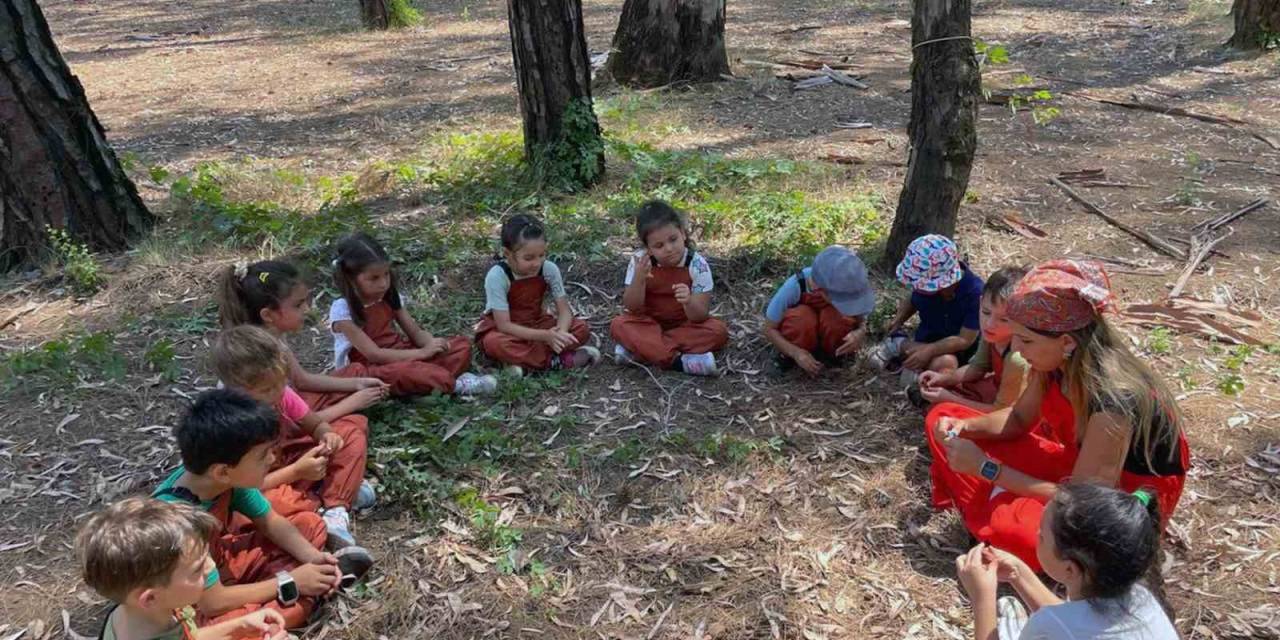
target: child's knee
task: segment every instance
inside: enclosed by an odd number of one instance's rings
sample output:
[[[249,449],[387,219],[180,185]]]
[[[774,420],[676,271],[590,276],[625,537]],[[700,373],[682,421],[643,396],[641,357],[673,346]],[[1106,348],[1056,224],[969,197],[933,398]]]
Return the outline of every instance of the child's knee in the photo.
[[[948,354],[935,357],[930,363],[929,370],[937,372],[944,372],[956,369],[959,365],[958,360],[954,355]]]

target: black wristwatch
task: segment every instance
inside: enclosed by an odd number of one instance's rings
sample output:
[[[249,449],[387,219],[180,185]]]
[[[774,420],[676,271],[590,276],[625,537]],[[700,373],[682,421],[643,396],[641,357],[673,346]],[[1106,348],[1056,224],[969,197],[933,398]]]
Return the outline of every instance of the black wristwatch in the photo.
[[[290,606],[296,603],[299,598],[299,591],[295,581],[288,572],[283,571],[276,573],[277,587],[277,601],[283,606]]]
[[[982,464],[980,468],[980,475],[985,479],[989,481],[994,482],[1000,473],[1001,469],[1001,465],[987,458]]]

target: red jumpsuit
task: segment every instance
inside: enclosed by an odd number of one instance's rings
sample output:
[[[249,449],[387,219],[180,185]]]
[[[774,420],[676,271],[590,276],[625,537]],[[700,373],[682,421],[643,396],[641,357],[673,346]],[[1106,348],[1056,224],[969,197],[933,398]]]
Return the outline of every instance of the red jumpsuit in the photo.
[[[345,377],[370,377],[377,378],[391,385],[392,394],[400,396],[425,395],[434,391],[447,394],[453,392],[456,378],[470,367],[471,347],[470,342],[464,335],[448,338],[448,349],[429,360],[402,361],[388,364],[373,364],[353,346],[349,354],[351,363],[333,374]],[[417,349],[416,345],[399,333],[394,326],[395,312],[384,300],[364,308],[364,324],[362,329],[378,347],[385,349]]]
[[[552,357],[556,355],[547,343],[522,339],[499,331],[491,314],[487,313],[476,326],[476,339],[485,354],[496,361],[512,365],[517,365],[530,369],[547,369],[551,367]],[[558,318],[545,312],[544,301],[549,287],[541,273],[536,277],[516,279],[507,263],[500,263],[510,282],[507,298],[511,322],[532,329],[547,330],[557,326]],[[568,330],[578,341],[578,346],[586,346],[590,336],[590,329],[584,321],[575,317]]]
[[[365,474],[367,453],[368,423],[364,416],[353,414],[338,419],[330,423],[332,430],[343,438],[343,446],[329,456],[324,479],[320,481],[300,480],[288,485],[296,491],[282,492],[279,486],[263,492],[274,508],[281,515],[333,507],[351,508]],[[291,465],[317,445],[317,441],[294,422],[282,416],[280,420],[280,429],[276,447],[277,455],[272,471]]]
[[[831,303],[826,293],[821,289],[808,290],[808,277],[801,271],[796,274],[802,293],[798,304],[785,311],[779,326],[779,331],[788,342],[812,353],[819,352],[833,357],[848,333],[856,327],[857,320],[841,314]]]
[[[681,303],[676,300],[673,288],[677,283],[692,287],[689,265],[695,255],[691,250],[682,265],[673,267],[653,265],[645,284],[645,309],[640,313],[625,312],[611,322],[611,333],[614,339],[631,353],[638,361],[669,369],[679,355],[714,352],[724,347],[728,340],[728,328],[720,319],[710,318],[700,322],[690,322]]]
[[[1017,555],[1035,571],[1041,570],[1036,555],[1037,538],[1045,501],[1004,491],[992,497],[993,484],[981,477],[959,474],[948,467],[944,446],[934,437],[934,427],[942,417],[971,418],[982,414],[967,407],[952,403],[944,403],[933,407],[926,419],[926,435],[933,458],[930,470],[932,482],[932,504],[937,509],[954,508],[960,511],[966,527],[979,540]],[[973,440],[991,458],[1021,472],[1042,480],[1055,483],[1065,482],[1072,473],[1079,454],[1074,409],[1056,382],[1048,384],[1042,403],[1039,423],[1027,432],[1012,440]],[[1185,438],[1180,433],[1178,446],[1183,474],[1166,476],[1144,475],[1122,471],[1118,489],[1131,492],[1144,487],[1154,488],[1157,493],[1162,517],[1167,521],[1179,501],[1185,481],[1185,469],[1190,467],[1189,452]]]

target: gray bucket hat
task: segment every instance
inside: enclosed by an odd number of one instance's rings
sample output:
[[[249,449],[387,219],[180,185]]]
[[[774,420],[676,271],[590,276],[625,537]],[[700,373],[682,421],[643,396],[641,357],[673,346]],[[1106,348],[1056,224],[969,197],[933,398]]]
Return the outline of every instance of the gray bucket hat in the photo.
[[[820,252],[813,261],[811,275],[816,285],[825,291],[834,307],[842,314],[848,316],[866,316],[875,308],[875,294],[869,282],[865,265],[853,251],[845,247],[833,245]]]

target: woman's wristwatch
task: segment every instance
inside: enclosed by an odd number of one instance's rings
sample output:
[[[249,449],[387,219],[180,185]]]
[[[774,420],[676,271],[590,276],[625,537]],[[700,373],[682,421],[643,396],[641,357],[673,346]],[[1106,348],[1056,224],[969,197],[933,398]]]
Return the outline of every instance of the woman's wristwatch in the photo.
[[[988,458],[981,465],[979,470],[980,476],[991,482],[995,482],[1002,469],[1002,465]]]

